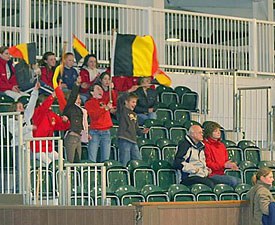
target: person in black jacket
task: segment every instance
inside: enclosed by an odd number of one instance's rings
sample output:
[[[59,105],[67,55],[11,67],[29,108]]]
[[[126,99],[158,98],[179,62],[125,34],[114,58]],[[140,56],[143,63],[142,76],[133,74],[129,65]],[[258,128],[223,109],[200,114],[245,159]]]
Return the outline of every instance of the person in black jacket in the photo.
[[[149,77],[141,77],[139,81],[139,83],[140,87],[135,91],[135,93],[138,97],[137,105],[136,106],[134,111],[137,113],[139,125],[143,125],[145,120],[148,119],[155,119],[157,118],[156,113],[157,95],[156,90],[155,90],[150,87],[151,85],[151,78]]]
[[[83,132],[89,132],[86,128],[87,124],[87,114],[86,110],[81,107],[81,101],[80,97],[79,92],[81,81],[80,75],[73,86],[73,87],[63,114],[67,116],[69,119],[71,123],[70,130],[66,132],[64,143],[65,149],[66,147],[67,158],[69,162],[74,162],[76,151],[78,154],[78,160],[82,159],[81,158],[81,136]]]

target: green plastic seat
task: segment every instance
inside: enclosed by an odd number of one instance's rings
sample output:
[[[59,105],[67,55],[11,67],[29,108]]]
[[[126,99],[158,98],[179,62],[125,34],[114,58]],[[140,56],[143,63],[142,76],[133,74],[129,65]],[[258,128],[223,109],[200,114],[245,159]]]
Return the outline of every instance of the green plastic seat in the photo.
[[[187,110],[183,109],[177,109],[175,110],[174,111],[174,120],[178,121],[183,124],[187,121],[190,121],[191,119],[191,112]]]
[[[141,147],[147,145],[154,145],[153,141],[147,138],[142,137],[138,137],[137,139],[137,143],[139,147]]]
[[[200,126],[202,125],[198,122],[193,120],[188,121],[190,120],[186,121],[183,125],[183,127],[187,129],[188,131],[190,127],[194,125],[199,125]]]
[[[252,186],[248,184],[240,184],[235,187],[235,192],[239,194],[240,198],[240,200],[247,200],[247,196],[246,198],[247,193],[251,188]]]
[[[178,121],[174,120],[168,120],[164,121],[164,126],[168,129],[170,130],[172,127],[182,127],[182,123]]]
[[[223,142],[226,148],[231,147],[237,147],[236,143],[230,140],[222,140],[222,144]]]
[[[206,185],[202,184],[193,184],[191,188],[191,193],[193,193],[196,197],[196,201],[217,201],[218,199],[217,195],[214,193],[213,192],[211,188]]]
[[[230,160],[238,164],[238,165],[244,160],[243,153],[242,149],[238,147],[227,147],[228,156]]]
[[[197,93],[193,91],[185,93],[184,93],[181,98],[181,104],[183,105],[184,109],[188,110],[192,112],[198,112],[198,103],[199,97]]]
[[[156,110],[157,119],[160,120],[164,122],[168,120],[172,120],[173,118],[173,112],[171,111],[173,110],[160,108]]]
[[[272,169],[275,169],[275,161],[261,161],[258,163],[258,167],[260,168],[264,167],[268,167]]]
[[[14,101],[14,99],[9,96],[5,95],[4,93],[0,93],[0,102],[3,103],[13,103]]]
[[[139,148],[142,158],[142,160],[150,164],[152,162],[156,160],[160,160],[161,158],[161,151],[157,146],[153,145],[144,145]]]
[[[168,192],[168,194],[170,201],[178,202],[184,201],[182,202],[189,201],[195,201],[196,199],[195,195],[191,193],[190,189],[186,186],[181,184],[173,184],[169,187]]]
[[[134,187],[130,185],[126,185],[119,187],[115,192],[115,194],[119,197],[120,201],[120,203],[122,206],[125,205],[130,205],[134,202],[145,202],[145,199],[143,195]]]
[[[28,104],[29,100],[30,100],[30,96],[21,96],[18,100],[18,102],[20,102],[24,105]]]
[[[131,184],[139,190],[141,190],[142,187],[147,184],[156,184],[156,176],[154,171],[147,162],[146,162],[142,160],[132,160],[128,162],[127,166],[129,171],[130,171],[131,183]]]
[[[166,138],[164,139],[160,138],[162,139],[158,139],[156,142],[156,145],[161,149],[162,149],[167,146],[175,146],[176,144],[171,140]]]
[[[163,121],[162,121],[158,119],[148,119],[144,121],[144,126],[148,128],[153,127],[159,127],[163,126]]]
[[[256,164],[257,164],[261,161],[260,150],[258,147],[253,147],[249,146],[244,149],[244,160],[250,161],[255,163]]]
[[[249,140],[243,140],[239,141],[237,146],[243,150],[244,150],[248,147],[256,147],[255,143],[253,141]]]
[[[162,85],[158,85],[160,86],[157,86],[156,90],[159,95],[164,92],[173,92],[173,88]]]
[[[256,164],[250,161],[244,161],[239,164],[239,169],[243,171],[243,178],[245,183],[248,184],[252,185],[252,183],[251,179],[254,174],[258,171],[258,168]]]
[[[225,174],[231,176],[239,178],[241,181],[244,181],[243,176],[243,174],[241,170],[226,169],[224,171]]]
[[[169,187],[173,184],[176,184],[178,179],[177,178],[177,172],[172,166],[170,163],[164,160],[160,160],[152,162],[151,166],[154,171],[155,171],[157,184],[159,187],[166,191],[168,191]]]
[[[146,202],[167,202],[169,201],[169,197],[168,196],[162,188],[158,186],[150,184],[147,184],[149,185],[145,185],[141,190],[141,194],[145,197]]]
[[[162,92],[160,95],[160,102],[165,103],[163,104],[167,103],[171,103],[173,102],[175,103],[179,103],[179,98],[177,94],[178,93],[176,93],[173,91],[164,91],[166,92]]]
[[[174,90],[178,95],[181,100],[182,95],[186,93],[191,91],[191,89],[185,86],[177,86],[177,88],[176,86]]]
[[[225,200],[239,200],[239,196],[234,190],[232,187],[226,184],[218,184],[213,188],[213,192],[218,196],[218,198],[220,201]]]
[[[115,192],[110,189],[111,188],[106,187],[106,198],[109,198],[111,201],[111,205],[115,205],[118,206],[120,205],[120,201],[119,197],[115,194]],[[96,202],[95,199],[97,199],[97,205],[102,205],[101,196],[101,187],[98,187],[97,190],[97,194],[96,196],[95,189],[96,191],[95,187],[91,192],[91,196],[92,196],[94,202]]]
[[[187,134],[187,129],[182,127],[174,127],[170,129],[169,132],[169,136],[171,140],[177,144],[180,143],[178,142],[184,139],[184,138]]]

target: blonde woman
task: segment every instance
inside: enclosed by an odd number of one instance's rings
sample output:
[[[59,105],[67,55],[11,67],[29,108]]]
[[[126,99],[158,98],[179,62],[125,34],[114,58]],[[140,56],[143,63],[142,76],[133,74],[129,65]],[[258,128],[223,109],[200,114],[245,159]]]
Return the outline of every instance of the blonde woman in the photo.
[[[264,167],[260,168],[258,172],[252,177],[252,183],[254,184],[253,188],[249,191],[248,196],[248,197],[250,201],[250,209],[252,217],[251,222],[252,220],[252,225],[262,225],[262,216],[265,215],[269,215],[269,204],[274,201],[274,199],[270,191],[270,189],[274,180],[272,171],[270,168]]]

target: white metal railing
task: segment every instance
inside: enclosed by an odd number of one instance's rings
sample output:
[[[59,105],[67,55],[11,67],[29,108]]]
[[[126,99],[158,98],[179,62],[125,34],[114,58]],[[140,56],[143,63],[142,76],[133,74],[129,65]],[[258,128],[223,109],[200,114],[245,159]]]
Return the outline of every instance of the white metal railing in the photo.
[[[158,50],[159,61],[162,67],[175,71],[188,68],[203,69],[237,69],[246,73],[255,75],[260,74],[275,75],[274,62],[274,22],[262,21],[251,19],[205,14],[192,12],[157,9],[149,7],[140,7],[80,0],[76,1],[70,0],[53,0],[49,1],[31,0],[1,0],[0,13],[1,27],[0,38],[2,45],[13,45],[23,42],[37,42],[39,57],[46,51],[53,51],[59,56],[64,41],[68,41],[68,50],[71,50],[72,34],[76,34],[86,45],[89,51],[97,54],[98,60],[102,63],[108,63],[111,55],[112,45],[112,30],[116,29],[119,33],[127,33],[140,35],[149,34],[154,37]],[[167,38],[177,38],[178,42],[168,42]]]
[[[33,138],[25,141],[25,145],[24,158],[22,170],[24,175],[23,183],[24,203],[32,205],[99,205],[98,199],[102,199],[100,204],[104,205],[106,201],[106,170],[104,164],[94,163],[64,163],[63,154],[63,140],[59,137],[45,138]],[[97,181],[101,181],[100,185]]]
[[[21,168],[22,160],[22,116],[18,113],[0,113],[0,194],[22,193],[22,185],[21,181],[22,177],[22,172]]]

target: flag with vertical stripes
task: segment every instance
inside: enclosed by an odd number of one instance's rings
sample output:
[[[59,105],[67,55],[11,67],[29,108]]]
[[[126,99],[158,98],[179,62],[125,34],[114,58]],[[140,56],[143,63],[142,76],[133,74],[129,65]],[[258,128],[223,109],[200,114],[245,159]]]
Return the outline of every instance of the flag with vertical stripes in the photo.
[[[35,64],[36,62],[36,45],[33,41],[33,43],[24,43],[14,46],[10,47],[9,50],[9,54],[15,58],[19,58],[24,59],[27,64]]]
[[[113,53],[111,69],[114,76],[139,77],[147,77],[151,76],[153,77],[157,75],[156,80],[161,84],[169,86],[171,85],[171,80],[164,72],[160,70],[158,61],[157,56],[157,51],[155,43],[152,37],[148,35],[144,36],[133,35],[129,34],[118,34],[114,33]]]
[[[73,37],[73,49],[75,56],[76,62],[78,63],[80,59],[85,57],[85,56],[89,54],[89,53],[84,43],[82,43],[74,34]]]

